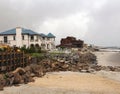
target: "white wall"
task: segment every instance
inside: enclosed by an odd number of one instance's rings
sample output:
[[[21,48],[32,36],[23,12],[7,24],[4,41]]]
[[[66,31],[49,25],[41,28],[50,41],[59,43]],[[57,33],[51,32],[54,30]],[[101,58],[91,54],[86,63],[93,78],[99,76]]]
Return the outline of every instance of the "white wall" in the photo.
[[[13,40],[13,37],[16,35],[11,35],[7,36],[8,38],[8,44],[11,46],[15,46],[16,44],[16,40]],[[4,39],[4,35],[3,38]],[[15,38],[17,38],[16,36]],[[3,40],[3,41],[4,41],[5,40]]]
[[[0,36],[0,43],[4,42],[3,41],[3,36]]]
[[[22,38],[22,46],[24,46],[25,44],[26,48],[29,47],[29,41],[28,37],[30,36],[27,35],[21,35],[24,36],[24,41]]]
[[[45,48],[46,50],[50,50],[55,49],[55,38],[48,38],[50,39],[46,38],[45,39],[44,41],[46,46]],[[48,44],[48,49],[47,47]]]
[[[0,36],[0,43],[4,43],[4,37],[5,36],[7,36],[8,41],[9,42],[5,44],[12,46],[16,45],[16,40],[13,40],[13,37],[16,35],[5,35],[3,36]]]
[[[37,39],[37,35],[32,35],[34,36],[34,40],[31,41],[31,35],[24,35],[24,40],[22,40],[22,45],[24,46],[25,44],[27,48],[28,47],[32,44],[36,45],[37,43],[40,47],[42,42],[39,38],[39,36]]]

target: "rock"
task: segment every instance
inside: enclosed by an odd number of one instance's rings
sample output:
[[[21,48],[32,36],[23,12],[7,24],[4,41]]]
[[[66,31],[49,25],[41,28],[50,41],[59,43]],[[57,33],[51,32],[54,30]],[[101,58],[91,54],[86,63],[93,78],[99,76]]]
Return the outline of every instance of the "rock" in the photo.
[[[70,68],[69,67],[69,65],[67,64],[65,64],[61,67],[64,69]]]
[[[71,62],[68,60],[65,61],[66,65],[67,64]]]
[[[0,90],[3,90],[3,86],[4,87],[6,82],[4,76],[2,75],[0,75]]]
[[[110,71],[110,68],[106,66],[102,66],[102,69],[100,70]]]
[[[115,67],[115,72],[120,72],[120,67]]]
[[[20,84],[20,83],[22,79],[22,78],[19,73],[14,73],[13,84]]]
[[[81,70],[81,72],[86,73],[88,71],[86,70]]]
[[[27,72],[30,71],[31,73],[32,70],[30,66],[27,66],[23,69]]]
[[[2,72],[6,71],[6,66],[2,66],[1,69]]]
[[[14,71],[13,72],[14,74],[19,73],[21,75],[23,75],[25,73],[25,69],[18,67],[20,68],[18,68]]]
[[[4,86],[0,85],[0,91],[4,90]]]
[[[89,74],[90,73],[93,73],[95,70],[90,68],[91,69],[88,69]]]
[[[35,74],[33,73],[30,74],[31,77],[35,77]]]
[[[61,63],[65,62],[65,60],[59,60],[60,64]]]

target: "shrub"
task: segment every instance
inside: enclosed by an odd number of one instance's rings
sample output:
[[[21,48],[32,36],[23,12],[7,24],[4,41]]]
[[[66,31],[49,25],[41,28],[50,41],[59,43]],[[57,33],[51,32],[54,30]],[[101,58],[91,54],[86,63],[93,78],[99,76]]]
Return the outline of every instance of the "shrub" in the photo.
[[[41,53],[41,47],[31,47],[29,48],[21,47],[21,51],[24,51],[26,53]]]

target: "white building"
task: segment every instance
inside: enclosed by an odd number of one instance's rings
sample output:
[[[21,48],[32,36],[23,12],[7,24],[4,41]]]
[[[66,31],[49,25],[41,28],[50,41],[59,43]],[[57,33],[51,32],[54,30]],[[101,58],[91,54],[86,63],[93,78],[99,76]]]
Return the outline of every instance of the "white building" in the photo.
[[[0,35],[0,43],[9,45],[10,46],[23,47],[27,47],[25,48],[33,46],[38,46],[42,48],[43,49],[47,50],[51,50],[55,48],[55,37],[54,35],[50,33],[47,35],[40,33],[42,34],[40,34],[29,29],[21,28],[22,27],[18,27],[10,30],[4,31],[6,32],[1,32]]]

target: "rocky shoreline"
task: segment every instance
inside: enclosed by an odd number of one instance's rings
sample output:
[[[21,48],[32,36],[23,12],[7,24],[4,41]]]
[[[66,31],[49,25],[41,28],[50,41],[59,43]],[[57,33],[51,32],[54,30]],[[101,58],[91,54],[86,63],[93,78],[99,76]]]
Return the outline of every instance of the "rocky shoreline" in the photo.
[[[24,68],[18,68],[14,71],[3,74],[0,75],[0,90],[4,90],[2,89],[6,86],[9,86],[23,84],[25,83],[26,85],[28,82],[32,82],[34,81],[33,77],[40,77],[44,76],[47,72],[52,72],[65,71],[82,72],[87,73],[91,73],[97,71],[103,70],[107,71],[111,71],[120,72],[120,68],[119,66],[115,67],[111,66],[103,66],[97,65],[97,61],[96,57],[93,53],[89,52],[82,53],[80,52],[76,52],[78,53],[64,54],[55,54],[53,55],[47,54],[43,57],[46,57],[42,60],[37,59],[37,62],[32,61],[34,62],[31,65],[27,66]]]

